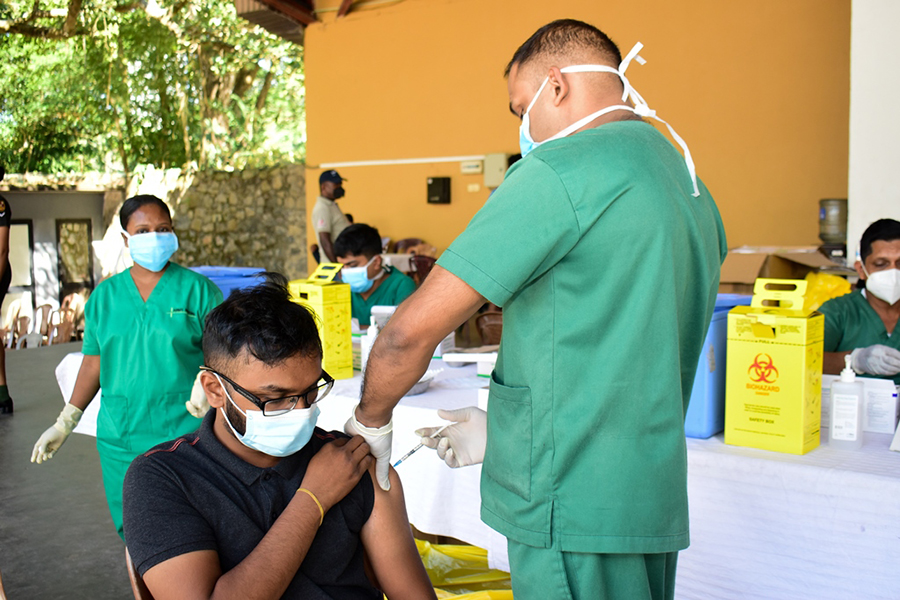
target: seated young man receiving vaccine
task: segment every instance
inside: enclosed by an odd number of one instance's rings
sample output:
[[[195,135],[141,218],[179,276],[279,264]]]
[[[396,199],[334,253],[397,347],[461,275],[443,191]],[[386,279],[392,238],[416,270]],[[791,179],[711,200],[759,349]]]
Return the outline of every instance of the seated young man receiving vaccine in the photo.
[[[201,379],[211,407],[198,431],[157,446],[136,459],[129,469],[124,483],[124,528],[127,547],[150,592],[158,600],[173,598],[327,598],[380,599],[385,592],[392,600],[436,598],[412,538],[399,479],[392,470],[390,491],[372,484],[374,463],[364,439],[315,428],[320,402],[325,401],[334,381],[322,368],[322,349],[314,318],[306,308],[291,301],[284,277],[269,273],[264,284],[234,293],[208,315],[203,336],[204,365]]]
[[[376,306],[397,306],[415,291],[415,281],[392,266],[385,266],[383,262],[381,237],[377,229],[365,224],[354,224],[342,231],[335,241],[334,250],[337,260],[345,266],[341,270],[341,280],[351,286],[351,315],[364,327],[370,325],[371,307]]]

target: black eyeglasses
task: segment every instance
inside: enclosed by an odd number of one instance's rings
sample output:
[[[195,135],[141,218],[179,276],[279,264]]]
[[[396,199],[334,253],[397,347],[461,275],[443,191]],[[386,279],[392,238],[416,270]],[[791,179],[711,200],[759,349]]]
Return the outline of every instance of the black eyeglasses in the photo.
[[[276,416],[284,414],[294,409],[298,402],[302,399],[305,404],[304,408],[308,408],[325,397],[331,390],[335,380],[323,370],[317,383],[301,394],[268,400],[263,400],[245,389],[223,374],[205,366],[201,366],[200,369],[214,374],[225,380],[240,394],[262,410],[264,416]]]

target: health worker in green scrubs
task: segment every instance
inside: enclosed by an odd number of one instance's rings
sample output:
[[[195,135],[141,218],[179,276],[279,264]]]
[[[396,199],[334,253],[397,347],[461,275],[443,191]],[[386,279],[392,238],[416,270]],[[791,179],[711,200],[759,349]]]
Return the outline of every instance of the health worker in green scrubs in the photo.
[[[341,270],[341,280],[351,286],[351,315],[358,320],[361,327],[365,328],[370,324],[371,310],[372,306],[397,306],[415,291],[415,281],[395,268],[383,264],[381,236],[377,229],[365,224],[353,224],[342,231],[335,240],[334,249],[337,260],[344,265]]]
[[[854,266],[859,276],[860,289],[849,294],[829,300],[818,309],[824,316],[824,346],[823,369],[824,373],[839,374],[844,367],[846,354],[851,356],[851,366],[858,374],[890,379],[900,386],[900,337],[895,330],[900,316],[900,222],[892,219],[881,219],[871,224],[863,234],[859,247],[859,257]]]
[[[120,210],[120,221],[134,265],[127,270],[100,283],[91,295],[85,309],[84,357],[71,398],[52,427],[43,434],[35,445],[31,460],[39,464],[51,458],[69,436],[98,390],[102,390],[97,426],[97,444],[107,500],[114,525],[122,537],[122,488],[126,470],[134,458],[157,444],[196,430],[202,421],[186,409],[199,368],[203,363],[201,337],[206,316],[222,299],[222,292],[209,279],[169,261],[178,246],[168,207],[156,196],[142,195],[127,199]]]
[[[516,600],[557,599],[673,599],[677,553],[689,544],[684,416],[718,289],[720,267],[727,251],[723,223],[708,189],[697,179],[685,144],[676,135],[685,157],[645,118],[656,116],[628,82],[624,72],[641,46],[622,58],[616,45],[593,25],[566,19],[543,26],[516,51],[508,67],[509,107],[521,119],[520,146],[524,158],[511,167],[503,183],[446,251],[419,290],[399,308],[378,337],[368,360],[361,400],[345,427],[368,441],[382,486],[390,454],[392,409],[428,367],[433,348],[487,300],[503,308],[503,333],[490,387],[487,413],[473,406],[438,414],[454,423],[432,440],[436,427],[416,432],[452,467],[482,462],[481,520],[507,537],[513,591]]]

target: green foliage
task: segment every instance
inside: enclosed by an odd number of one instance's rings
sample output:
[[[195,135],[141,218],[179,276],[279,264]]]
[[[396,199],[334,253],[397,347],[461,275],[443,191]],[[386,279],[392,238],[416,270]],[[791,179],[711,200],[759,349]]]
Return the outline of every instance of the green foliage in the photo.
[[[67,6],[57,0],[41,0],[39,11],[31,1],[18,0],[0,5],[0,159],[10,172],[112,170],[132,171],[139,163],[162,168],[194,164],[202,168],[238,168],[301,160],[305,157],[305,121],[302,49],[269,34],[237,17],[232,4],[224,0],[152,0],[119,6],[107,0],[85,0],[74,20],[64,25]]]

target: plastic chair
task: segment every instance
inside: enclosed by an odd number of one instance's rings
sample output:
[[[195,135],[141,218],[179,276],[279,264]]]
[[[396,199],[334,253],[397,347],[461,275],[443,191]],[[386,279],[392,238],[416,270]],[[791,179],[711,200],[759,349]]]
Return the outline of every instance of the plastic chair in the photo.
[[[68,308],[61,308],[52,312],[50,316],[50,324],[48,345],[51,345],[70,342],[75,334],[75,313],[74,309]]]
[[[500,343],[502,331],[502,312],[487,312],[476,317],[476,325],[482,340],[482,345],[495,345]]]
[[[11,348],[14,346],[15,329],[18,324],[19,315],[21,307],[21,300],[17,299],[10,302],[6,315],[0,328],[0,337],[4,347]]]
[[[436,259],[432,257],[421,255],[415,255],[411,257],[410,262],[413,279],[415,280],[417,287],[421,285],[436,263]]]
[[[71,319],[72,325],[72,335],[77,339],[83,337],[84,325],[84,309],[86,301],[86,296],[79,293],[72,293],[64,297],[61,303],[60,310],[72,310],[72,315]]]
[[[135,600],[153,600],[153,597],[135,566],[126,547],[125,551],[126,561],[126,566]]]
[[[418,245],[423,243],[423,240],[416,238],[406,238],[398,240],[394,243],[394,253],[402,254],[407,252],[411,248]]]
[[[45,339],[49,340],[50,326],[50,315],[53,308],[50,304],[43,304],[36,309],[34,327],[32,331],[34,333],[38,333]]]
[[[42,346],[44,340],[42,335],[40,333],[32,332],[19,337],[16,345],[16,349],[20,349],[24,347],[30,349],[36,348]]]
[[[27,316],[21,316],[16,319],[15,326],[12,332],[12,336],[10,340],[10,348],[18,348],[20,339],[29,334],[29,329],[31,322],[31,318]]]

